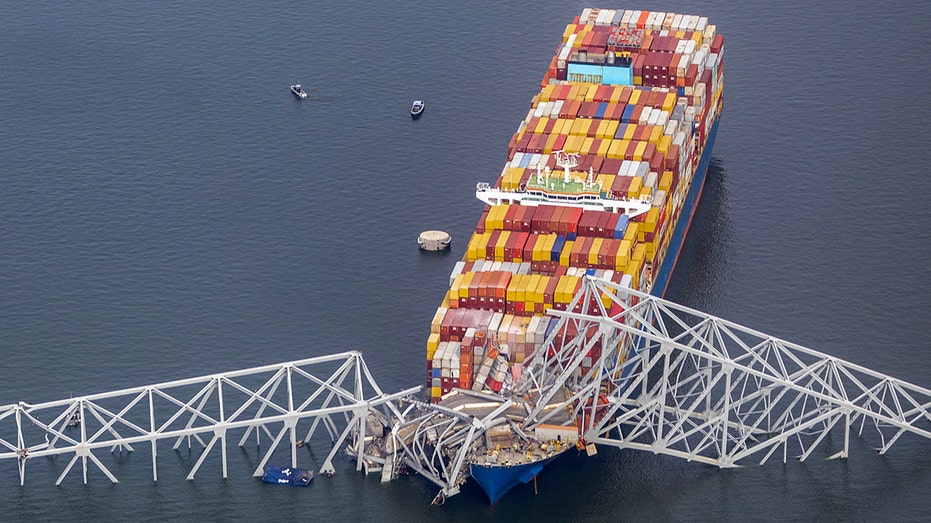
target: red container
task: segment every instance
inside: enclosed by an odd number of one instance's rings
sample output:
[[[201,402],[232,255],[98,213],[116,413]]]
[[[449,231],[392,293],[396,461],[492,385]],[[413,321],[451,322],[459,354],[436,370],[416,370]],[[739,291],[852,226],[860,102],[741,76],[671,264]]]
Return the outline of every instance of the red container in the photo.
[[[608,214],[608,220],[605,225],[605,238],[613,238],[614,230],[621,215],[620,213],[612,213],[614,212]],[[605,189],[610,191],[611,187],[606,187]]]
[[[573,235],[578,233],[578,223],[582,215],[582,208],[572,207],[574,208],[567,208],[570,210],[563,216],[567,229],[567,234]]]
[[[495,260],[495,247],[498,243],[501,233],[501,231],[497,229],[492,231],[487,244],[484,255],[484,259],[489,260]]]
[[[618,159],[606,158],[602,164],[602,168],[599,174],[611,174],[616,175],[619,171],[623,160]]]
[[[712,41],[711,46],[711,52],[720,54],[723,47],[724,39],[723,34],[716,34]]]
[[[527,206],[520,206],[521,211],[519,216],[520,224],[520,231],[529,233],[531,230],[531,222],[534,212],[534,208]]]
[[[509,205],[505,213],[505,216],[503,220],[503,229],[511,231],[515,230],[513,225],[514,217],[518,211],[518,205]]]
[[[519,232],[516,236],[510,252],[511,256],[511,261],[519,257],[523,257],[523,251],[528,240],[530,236],[530,234],[526,232]]]
[[[517,233],[511,232],[508,236],[503,246],[503,258],[498,260],[496,252],[495,257],[496,255],[495,261],[502,261],[509,262],[513,261],[513,248],[517,240],[519,235]]]

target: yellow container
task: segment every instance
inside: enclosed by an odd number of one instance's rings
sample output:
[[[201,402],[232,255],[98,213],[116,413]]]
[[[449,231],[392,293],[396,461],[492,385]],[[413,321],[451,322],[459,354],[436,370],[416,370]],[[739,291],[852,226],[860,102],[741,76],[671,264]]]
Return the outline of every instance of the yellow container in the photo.
[[[464,276],[458,291],[458,295],[459,299],[468,298],[469,294],[469,286],[477,273],[469,271],[471,272],[464,273],[463,276]]]
[[[585,96],[585,101],[591,102],[594,101],[594,97],[596,94],[597,90],[600,86],[600,84],[591,84]]]
[[[640,192],[639,197],[642,199],[648,199],[651,197],[652,193],[652,189],[649,187],[643,187]]]
[[[579,96],[578,94],[583,84],[573,83],[570,88],[569,92],[567,96],[567,100],[578,100]],[[587,86],[586,91],[587,93]]]
[[[590,121],[586,119],[574,119],[569,134],[573,136],[584,136],[587,132],[588,125]]]
[[[598,266],[598,255],[604,241],[604,238],[595,238],[592,243],[591,248],[587,254],[588,256],[588,264],[592,266]]]
[[[506,301],[511,302],[516,301],[517,285],[517,281],[521,275],[514,274],[510,279],[507,287],[505,292],[506,296]]]
[[[663,110],[671,113],[675,107],[677,95],[673,92],[669,92],[666,96],[663,102],[662,107]]]
[[[639,141],[641,142],[637,142],[637,145],[633,155],[634,161],[641,161],[643,158],[643,154],[647,146],[648,142]]]
[[[618,103],[622,95],[623,91],[623,86],[615,86],[610,96],[609,101],[613,103]]]
[[[427,360],[432,360],[435,353],[439,345],[440,339],[440,333],[431,333],[428,338],[427,343]]]
[[[624,141],[622,140],[611,140],[606,156],[606,158],[613,159],[619,159],[623,158],[623,152],[621,146]]]
[[[541,277],[534,292],[534,304],[545,304],[545,291],[548,284],[551,278],[542,274]]]
[[[596,137],[600,139],[604,139],[608,137],[607,132],[608,127],[612,120],[598,120],[598,127],[596,131]],[[613,134],[611,137],[613,138]]]
[[[605,175],[604,182],[602,186],[602,191],[608,191],[613,185],[617,175],[609,174],[610,175]]]
[[[570,240],[571,241],[566,241],[562,251],[560,255],[560,259],[559,263],[563,266],[569,266],[569,261],[571,250],[575,242]]]
[[[513,298],[511,301],[517,302],[525,300],[526,275],[514,275],[511,280],[514,285],[514,289]]]
[[[626,126],[625,131],[624,129],[623,139],[628,142],[632,140],[637,127],[636,124],[626,123],[628,124],[620,124]]]
[[[646,242],[642,245],[645,245],[646,255],[646,260],[652,260],[655,258],[656,248],[657,246],[654,238],[654,241]]]
[[[500,230],[504,230],[504,220],[507,213],[509,209],[510,205],[499,205],[495,218],[495,222],[496,229]]]
[[[551,134],[547,139],[544,146],[543,150],[544,154],[548,155],[552,153],[555,143],[559,136],[558,134]]]
[[[659,189],[663,190],[667,192],[667,198],[669,198],[668,194],[670,190],[672,182],[672,178],[673,172],[668,170],[663,172],[659,184]]]
[[[462,287],[463,282],[467,273],[460,273],[455,279],[449,290],[450,298],[454,298],[458,299],[460,291]]]
[[[476,260],[484,260],[487,250],[487,246],[491,237],[491,233],[487,232],[482,235],[477,247]]]
[[[634,89],[632,92],[630,97],[628,101],[628,105],[636,105],[639,100],[641,92],[643,92],[639,89]]]
[[[605,138],[607,139],[602,139],[597,150],[598,151],[592,151],[592,154],[595,154],[603,158],[607,158],[612,140],[609,138]]]
[[[542,276],[538,274],[533,274],[530,278],[527,289],[526,296],[526,301],[534,303],[542,303],[542,292],[537,296],[537,289],[539,286]]]
[[[566,29],[564,30],[562,43],[566,43],[571,35],[575,33],[577,26],[576,24],[567,24]]]
[[[584,137],[580,136],[569,136],[566,140],[564,147],[564,151],[572,153],[580,153],[582,145],[584,141]]]
[[[642,186],[643,178],[638,176],[639,177],[633,177],[628,191],[628,197],[632,199],[638,197],[640,193]],[[634,158],[637,159],[636,153]],[[640,142],[641,144],[644,142]]]
[[[645,259],[646,249],[645,244],[641,243],[634,248],[634,252],[631,256],[631,261],[637,263],[642,264]]]
[[[568,134],[575,119],[569,118],[558,118],[551,134],[560,134],[564,135]]]
[[[533,130],[533,134],[544,134],[546,126],[549,122],[549,117],[540,117],[537,123]]]
[[[632,249],[634,244],[637,242],[638,232],[639,234],[640,223],[630,221],[624,235],[624,240],[629,242],[628,251]]]
[[[620,125],[620,121],[616,120],[607,120],[607,128],[605,132],[605,136],[602,138],[609,139],[613,139]]]
[[[544,88],[540,94],[540,98],[541,102],[547,102],[551,101],[552,95],[556,84],[547,84]]]
[[[431,387],[432,392],[431,393],[432,397],[436,398],[440,398],[441,396],[441,387]]]
[[[582,154],[595,154],[591,150],[592,146],[594,142],[595,138],[589,137],[585,137],[582,144]],[[597,122],[597,120],[593,120],[593,122]]]
[[[433,319],[431,323],[431,333],[440,334],[441,330],[440,330],[442,322],[448,309],[449,308],[440,306],[437,310]]]
[[[671,144],[672,137],[667,135],[662,135],[657,145],[657,149],[665,156],[668,151]]]
[[[643,85],[642,78],[641,76],[635,76],[634,75],[633,80],[634,85],[640,86]]]
[[[652,126],[652,129],[649,140],[650,143],[658,144],[664,135],[663,134],[663,128],[657,125],[658,126]]]
[[[466,251],[466,261],[472,262],[476,260],[478,249],[478,243],[480,239],[481,235],[474,232],[468,243]]]
[[[564,275],[560,276],[554,294],[554,301],[557,303],[567,303],[566,296],[566,288],[568,284],[569,277]]]

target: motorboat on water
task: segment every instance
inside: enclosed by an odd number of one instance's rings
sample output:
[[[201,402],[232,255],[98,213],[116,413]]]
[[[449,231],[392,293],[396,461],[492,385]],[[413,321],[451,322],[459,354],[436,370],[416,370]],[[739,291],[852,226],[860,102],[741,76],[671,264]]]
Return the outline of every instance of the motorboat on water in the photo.
[[[307,99],[307,92],[303,90],[301,84],[297,84],[289,86],[291,90],[299,99]]]
[[[415,100],[412,105],[410,112],[411,112],[411,117],[415,119],[420,117],[424,110],[425,105],[423,100]]]

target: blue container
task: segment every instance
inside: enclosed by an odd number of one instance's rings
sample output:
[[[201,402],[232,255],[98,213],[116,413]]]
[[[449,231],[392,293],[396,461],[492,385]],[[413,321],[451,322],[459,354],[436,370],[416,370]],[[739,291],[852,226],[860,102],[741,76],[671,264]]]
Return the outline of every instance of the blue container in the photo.
[[[627,127],[626,125],[619,125],[619,126],[615,134],[615,139],[619,139],[617,140],[623,139],[624,135],[626,131]]]
[[[616,225],[614,229],[613,236],[614,239],[623,239],[626,232],[626,229],[629,223],[629,216],[625,215],[620,216]]]
[[[567,235],[567,240],[571,241],[575,241],[577,236],[576,233],[570,232]]]
[[[566,236],[558,235],[554,243],[553,247],[550,253],[550,261],[555,262],[559,262],[562,251],[565,245],[566,240]]]
[[[519,167],[523,168],[527,168],[531,159],[532,154],[524,154],[519,164]]]
[[[595,114],[595,118],[598,119],[602,119],[606,110],[608,106],[608,102],[601,102]]]
[[[596,269],[590,268],[586,270],[585,275],[590,276],[595,276],[596,272]]]
[[[441,369],[439,368],[434,368],[432,369],[431,370],[433,379],[434,378],[440,378],[441,376]]]
[[[635,107],[634,105],[627,105],[624,110],[622,114],[621,121],[624,123],[631,123],[631,119],[633,111]]]

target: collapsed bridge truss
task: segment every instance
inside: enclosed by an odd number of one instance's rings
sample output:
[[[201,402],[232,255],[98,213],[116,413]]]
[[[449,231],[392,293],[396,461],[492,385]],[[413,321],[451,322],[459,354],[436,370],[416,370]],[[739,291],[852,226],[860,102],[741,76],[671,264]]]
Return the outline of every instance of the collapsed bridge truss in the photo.
[[[241,447],[254,431],[257,443],[263,433],[271,441],[253,475],[259,476],[274,451],[288,444],[293,467],[297,462],[295,447],[309,443],[322,424],[332,446],[319,472],[333,473],[332,458],[343,445],[357,460],[356,470],[381,471],[383,480],[389,480],[403,468],[419,472],[441,488],[438,499],[457,494],[466,477],[470,455],[490,428],[506,424],[516,433],[530,435],[540,424],[577,425],[583,443],[648,451],[724,467],[767,462],[776,452],[804,460],[821,447],[830,458],[849,456],[851,434],[868,438],[883,454],[907,432],[931,440],[931,390],[611,282],[587,277],[567,311],[549,311],[559,319],[546,341],[526,363],[520,379],[501,395],[470,392],[471,412],[418,401],[419,386],[392,394],[381,392],[358,351],[39,404],[22,403],[0,406],[0,461],[16,459],[22,485],[28,460],[41,456],[72,455],[56,482],[61,483],[80,459],[86,483],[89,460],[114,483],[117,479],[100,458],[104,450],[133,450],[132,445],[150,443],[153,480],[157,480],[157,441],[174,440],[173,449],[193,439],[204,449],[187,476],[191,480],[213,448],[219,444],[224,478],[227,474],[227,437],[239,433]]]

